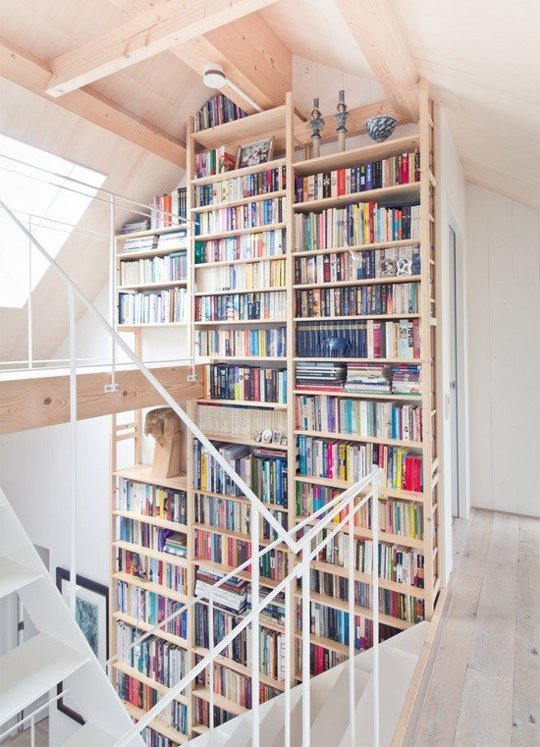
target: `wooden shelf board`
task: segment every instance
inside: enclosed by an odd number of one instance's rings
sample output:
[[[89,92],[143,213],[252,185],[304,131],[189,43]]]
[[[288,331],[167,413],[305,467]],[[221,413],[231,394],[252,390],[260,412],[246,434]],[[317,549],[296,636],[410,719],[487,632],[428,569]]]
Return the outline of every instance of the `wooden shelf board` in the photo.
[[[225,500],[228,500],[250,505],[249,500],[243,496],[235,496],[207,491],[195,488],[193,492],[197,494],[204,495]],[[283,512],[288,512],[288,508],[278,504],[268,503],[263,501],[264,504],[268,509]]]
[[[188,741],[188,736],[168,725],[159,718],[155,718],[148,726],[175,743],[182,744]],[[124,706],[131,717],[137,721],[141,719],[145,715],[147,711],[137,707],[127,701],[122,700]]]
[[[350,441],[362,443],[368,443],[381,444],[399,447],[405,447],[413,449],[422,449],[424,445],[420,442],[408,441],[382,437],[377,437],[365,436],[357,434],[351,434],[336,432],[319,431],[295,430],[294,434],[326,439]]]
[[[189,601],[189,597],[182,593],[163,585],[152,582],[124,572],[117,571],[112,574],[113,579],[147,590],[181,603],[185,603]]]
[[[252,293],[275,292],[288,290],[286,286],[270,286],[268,287],[260,287],[236,289],[218,290],[198,291],[193,294],[196,298],[197,297],[224,295],[234,295]]]
[[[284,356],[248,356],[250,355],[242,356],[239,355],[235,356],[227,356],[225,355],[221,357],[212,355],[209,359],[209,362],[218,361],[236,361],[279,362],[285,361],[288,359]]]
[[[237,672],[243,676],[251,678],[251,668],[236,661],[230,658],[222,656],[215,657],[217,662],[225,667]],[[262,683],[281,691],[285,689],[284,683],[277,680],[260,672],[259,677]],[[209,653],[209,650],[201,646],[196,646],[193,650],[195,654],[197,654],[203,657]]]
[[[370,243],[359,245],[355,245],[348,247],[342,247],[306,250],[294,250],[293,257],[311,256],[324,255],[333,253],[356,252],[370,251],[380,249],[418,245],[420,244],[420,238],[411,238],[392,241],[387,241]]]
[[[295,317],[294,322],[320,321],[322,322],[335,321],[353,321],[374,319],[377,320],[395,320],[421,318],[419,313],[406,313],[402,314],[370,314],[364,315],[322,316],[300,317]]]
[[[293,207],[295,212],[311,212],[311,211],[371,201],[378,201],[390,198],[398,198],[409,199],[420,194],[420,182],[414,182],[416,183],[391,186],[359,192],[295,203]]]
[[[277,107],[209,128],[191,133],[193,140],[205,148],[211,149],[222,145],[243,141],[247,143],[251,140],[255,141],[259,137],[268,134],[275,134],[276,130],[281,130],[285,129],[286,106],[282,105]]]
[[[198,186],[236,178],[245,176],[270,169],[277,168],[286,164],[286,158],[278,158],[266,163],[253,166],[236,169],[224,173],[208,176],[195,178],[190,181],[194,187]]]
[[[348,392],[343,390],[339,391],[323,390],[310,390],[298,388],[294,390],[294,394],[301,395],[309,395],[326,396],[349,399],[384,400],[396,400],[408,402],[421,402],[422,394],[404,394],[384,393],[362,392]]]
[[[258,448],[264,448],[281,450],[286,451],[289,447],[286,445],[281,445],[264,443],[255,441],[254,439],[248,436],[236,435],[219,434],[205,433],[207,438],[212,441],[219,441],[231,443],[237,443]]]
[[[128,252],[118,252],[116,255],[116,259],[120,261],[126,261],[157,257],[179,252],[187,252],[187,243],[185,246],[173,248],[167,247],[158,248],[159,246],[153,249]]]
[[[194,241],[206,241],[237,236],[242,235],[267,232],[283,229],[287,227],[287,223],[283,222],[279,223],[274,223],[261,226],[244,228],[206,234],[194,235]]]
[[[149,328],[160,328],[183,327],[188,327],[188,321],[184,321],[182,322],[162,322],[150,323],[128,324],[117,324],[117,331],[135,331],[140,329]]]
[[[214,693],[213,700],[215,706],[235,715],[240,715],[246,712],[248,709],[233,701],[216,693]],[[210,702],[211,695],[208,688],[201,686],[195,686],[192,691],[192,695],[208,702]]]
[[[116,547],[127,550],[175,565],[182,567],[188,567],[189,564],[187,558],[183,558],[170,553],[160,552],[152,548],[148,548],[138,544],[132,543],[122,540],[115,540],[112,544]]]
[[[169,642],[179,647],[179,648],[188,649],[188,642],[184,639],[174,634],[168,632],[160,628],[154,630],[155,626],[153,625],[116,610],[113,613],[113,618],[118,621],[123,622],[145,632],[153,630],[153,635]]]
[[[286,318],[275,318],[271,319],[255,319],[233,320],[219,320],[197,321],[193,322],[195,326],[206,326],[229,325],[249,325],[253,324],[262,325],[267,325],[286,324],[287,320]]]
[[[288,254],[279,254],[277,255],[230,260],[225,260],[213,262],[207,262],[194,264],[194,270],[202,269],[206,269],[224,266],[243,264],[257,263],[267,261],[286,260]]]
[[[356,279],[344,281],[332,281],[298,284],[293,285],[294,289],[298,290],[322,288],[323,289],[329,288],[352,287],[368,285],[389,284],[394,284],[410,282],[420,282],[422,278],[421,275],[401,275],[403,276],[373,278],[369,279]]]
[[[315,361],[352,363],[365,362],[378,364],[383,363],[410,364],[416,364],[420,365],[422,362],[422,358],[340,358],[318,357],[311,356],[313,357],[294,357],[292,361],[299,362],[306,362]],[[312,319],[306,321],[317,321]]]
[[[112,474],[125,479],[178,491],[183,491],[187,490],[187,477],[185,473],[174,477],[166,478],[155,476],[151,474],[151,465],[136,464],[130,467],[117,470]]]
[[[159,517],[148,516],[134,511],[130,511],[122,509],[113,509],[113,515],[126,518],[159,527],[181,532],[186,533],[188,525],[159,518]]]
[[[193,563],[202,567],[207,567],[225,574],[231,573],[238,566],[229,566],[224,564],[201,558],[193,557]],[[268,588],[275,588],[279,582],[269,578],[260,575],[260,584]],[[247,580],[251,580],[251,574],[246,571],[239,571],[236,576]],[[205,529],[205,531],[215,531],[212,527]]]
[[[132,284],[126,284],[117,286],[117,290],[118,292],[130,290],[141,290],[164,289],[172,287],[187,287],[187,280],[171,280],[169,281],[155,282]]]
[[[269,192],[249,197],[245,197],[230,201],[218,202],[214,203],[211,205],[195,207],[191,209],[191,212],[195,214],[214,211],[221,208],[228,208],[260,201],[279,198],[286,196],[288,190],[278,190],[273,192]]]
[[[150,229],[138,231],[134,231],[125,233],[116,233],[116,240],[124,240],[128,238],[141,238],[178,232],[180,230],[187,230],[188,228],[187,223],[181,223],[177,225],[160,228]]]
[[[311,476],[296,475],[294,479],[298,482],[305,482],[330,487],[336,487],[344,490],[353,485],[355,483],[336,478],[326,478]],[[424,502],[424,495],[418,492],[408,491],[390,488],[382,486],[379,490],[381,496],[398,498],[418,502]]]
[[[286,403],[260,402],[259,401],[243,400],[215,399],[207,399],[203,398],[196,401],[199,404],[233,405],[244,407],[250,407],[277,410],[286,410],[288,406]]]
[[[246,542],[251,543],[251,538],[250,534],[213,525],[195,522],[193,525],[192,529],[199,529],[207,532],[212,533]],[[259,545],[265,547],[273,543],[277,537],[273,539],[267,539],[260,537],[259,540]],[[275,549],[283,551],[283,548],[278,547]]]
[[[419,148],[421,137],[417,134],[388,140],[383,143],[374,143],[338,153],[333,153],[297,162],[293,164],[294,169],[297,174],[308,175],[349,167],[387,158],[394,155],[400,155],[406,152],[412,152]]]

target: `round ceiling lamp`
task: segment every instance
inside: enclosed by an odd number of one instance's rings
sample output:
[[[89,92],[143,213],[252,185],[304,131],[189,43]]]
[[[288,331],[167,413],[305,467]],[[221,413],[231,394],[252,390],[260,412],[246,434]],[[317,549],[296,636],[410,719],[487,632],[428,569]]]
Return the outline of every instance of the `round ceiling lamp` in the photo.
[[[206,67],[203,74],[203,82],[207,87],[218,89],[224,87],[227,82],[227,78],[223,69],[220,65],[214,64]]]

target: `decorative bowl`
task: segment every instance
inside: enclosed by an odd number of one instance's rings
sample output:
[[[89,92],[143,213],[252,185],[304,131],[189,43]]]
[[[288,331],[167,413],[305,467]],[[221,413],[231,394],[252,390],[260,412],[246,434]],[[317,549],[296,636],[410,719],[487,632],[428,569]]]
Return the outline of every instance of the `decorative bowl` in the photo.
[[[370,137],[376,142],[380,143],[383,142],[392,135],[397,124],[397,120],[393,117],[388,115],[379,115],[368,118],[365,123],[365,128]]]

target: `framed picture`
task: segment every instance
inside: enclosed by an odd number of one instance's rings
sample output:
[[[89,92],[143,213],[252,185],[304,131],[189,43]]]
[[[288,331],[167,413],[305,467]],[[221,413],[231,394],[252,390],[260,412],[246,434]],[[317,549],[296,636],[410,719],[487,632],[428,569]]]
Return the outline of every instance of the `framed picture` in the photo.
[[[273,152],[274,140],[273,136],[248,144],[239,146],[237,158],[236,168],[246,167],[266,163],[271,160]]]
[[[108,587],[86,578],[77,574],[76,581],[76,620],[91,648],[101,665],[105,670],[109,646],[109,628],[108,624],[109,604],[109,592]],[[70,571],[57,566],[56,571],[56,585],[68,605],[70,604]],[[86,722],[83,718],[74,708],[68,697],[57,700],[57,709],[82,725]],[[61,693],[64,688],[61,682],[57,686],[57,694]]]

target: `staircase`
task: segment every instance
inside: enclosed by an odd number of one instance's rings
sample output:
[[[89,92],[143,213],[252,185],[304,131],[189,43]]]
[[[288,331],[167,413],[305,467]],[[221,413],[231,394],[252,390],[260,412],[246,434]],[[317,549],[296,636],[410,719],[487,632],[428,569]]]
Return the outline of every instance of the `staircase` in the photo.
[[[380,708],[380,746],[391,745],[394,734],[429,627],[428,622],[421,622],[381,644],[379,650]],[[311,747],[351,747],[350,719],[348,710],[349,696],[349,661],[311,679]],[[356,711],[356,735],[354,747],[370,747],[374,744],[373,727],[373,690],[372,683],[373,649],[356,655],[354,662]],[[251,712],[246,713],[216,728],[211,742],[209,733],[204,734],[189,743],[195,747],[248,747],[251,743]],[[285,744],[284,725],[285,695],[281,695],[260,706],[260,747],[281,747]],[[302,709],[301,686],[291,689],[291,747],[302,747]]]
[[[131,727],[132,723],[114,689],[64,602],[2,490],[0,488],[0,598],[13,593],[18,594],[38,633],[29,640],[0,658],[0,733],[6,729],[6,724],[44,694],[55,689],[60,680],[87,722],[59,747],[110,747]],[[141,737],[136,737],[129,743],[134,747],[144,745]]]

